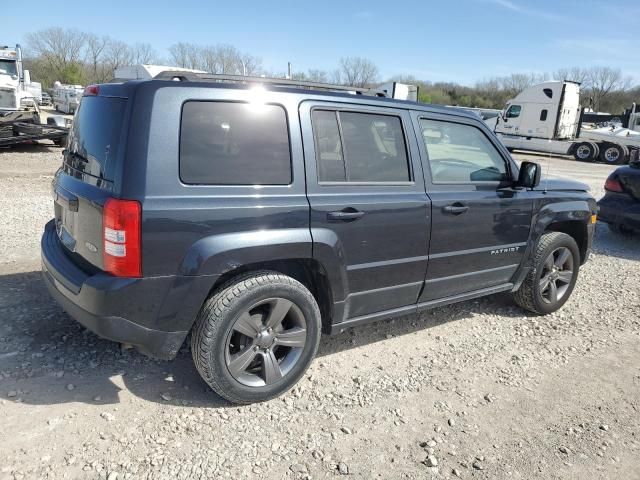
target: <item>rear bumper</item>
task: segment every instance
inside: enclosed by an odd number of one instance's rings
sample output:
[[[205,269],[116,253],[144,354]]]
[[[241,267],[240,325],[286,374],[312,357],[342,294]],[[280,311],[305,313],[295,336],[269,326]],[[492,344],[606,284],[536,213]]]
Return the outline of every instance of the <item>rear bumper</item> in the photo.
[[[620,194],[608,192],[598,203],[599,208],[598,219],[606,223],[617,224],[636,229],[640,229],[640,201],[634,199],[630,196],[625,194]]]
[[[199,277],[192,277],[191,282],[182,277],[120,278],[103,273],[90,275],[76,266],[65,253],[56,233],[54,222],[46,224],[41,243],[42,266],[44,281],[51,295],[67,313],[84,326],[98,335],[110,340],[133,345],[144,354],[161,359],[171,359],[177,354],[206,295],[206,289],[201,300],[197,295],[198,288],[184,290],[184,286],[197,286]]]

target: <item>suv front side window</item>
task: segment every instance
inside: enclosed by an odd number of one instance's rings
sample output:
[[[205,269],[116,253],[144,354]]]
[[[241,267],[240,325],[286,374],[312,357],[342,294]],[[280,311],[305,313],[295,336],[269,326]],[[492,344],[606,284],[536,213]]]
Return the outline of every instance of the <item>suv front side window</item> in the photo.
[[[450,183],[499,182],[508,179],[507,165],[498,151],[479,128],[470,125],[427,119],[420,119],[422,135],[427,151],[429,164],[433,183]]]
[[[313,110],[312,116],[319,182],[352,182],[361,183],[406,182],[411,181],[407,150],[401,120],[398,116],[357,112],[318,110]]]

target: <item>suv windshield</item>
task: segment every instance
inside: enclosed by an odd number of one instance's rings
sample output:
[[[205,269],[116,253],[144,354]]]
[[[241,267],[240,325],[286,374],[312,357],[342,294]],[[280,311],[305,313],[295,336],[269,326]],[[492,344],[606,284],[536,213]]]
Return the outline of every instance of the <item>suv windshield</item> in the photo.
[[[17,73],[16,62],[12,60],[0,60],[0,73],[6,74],[9,75],[17,75]]]
[[[104,188],[111,189],[115,176],[126,100],[119,98],[111,98],[95,96],[87,96],[82,99],[80,106],[75,116],[64,161],[64,168],[67,173],[75,177]]]

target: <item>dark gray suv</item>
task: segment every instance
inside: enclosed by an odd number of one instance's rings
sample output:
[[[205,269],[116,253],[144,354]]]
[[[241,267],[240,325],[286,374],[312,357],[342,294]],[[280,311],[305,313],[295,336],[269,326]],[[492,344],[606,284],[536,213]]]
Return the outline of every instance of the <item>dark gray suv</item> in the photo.
[[[53,181],[55,218],[46,225],[42,241],[42,261],[45,281],[52,295],[70,315],[100,336],[137,347],[143,353],[168,360],[174,357],[190,332],[194,363],[205,381],[221,396],[238,403],[261,401],[279,395],[296,383],[314,358],[322,332],[333,333],[364,323],[509,290],[519,305],[540,315],[555,311],[567,301],[576,283],[579,267],[588,257],[595,225],[596,203],[581,183],[549,179],[540,184],[540,166],[530,162],[518,166],[481,119],[457,110],[377,97],[364,90],[306,84],[290,85],[276,79],[234,79],[203,75],[168,74],[161,79],[87,87],[70,133],[62,164]]]

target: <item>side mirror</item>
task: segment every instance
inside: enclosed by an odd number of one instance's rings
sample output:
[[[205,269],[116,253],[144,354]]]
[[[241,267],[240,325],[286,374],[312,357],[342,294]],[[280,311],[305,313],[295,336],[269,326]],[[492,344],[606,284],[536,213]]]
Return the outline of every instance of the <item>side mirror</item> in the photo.
[[[538,163],[525,161],[522,162],[520,167],[518,180],[516,185],[517,187],[526,188],[532,189],[536,187],[540,184],[541,174],[541,167]]]

